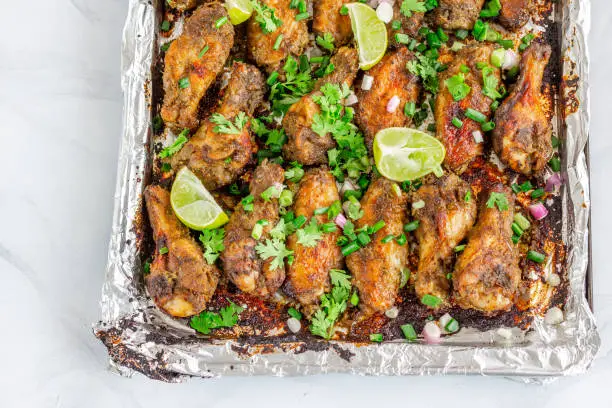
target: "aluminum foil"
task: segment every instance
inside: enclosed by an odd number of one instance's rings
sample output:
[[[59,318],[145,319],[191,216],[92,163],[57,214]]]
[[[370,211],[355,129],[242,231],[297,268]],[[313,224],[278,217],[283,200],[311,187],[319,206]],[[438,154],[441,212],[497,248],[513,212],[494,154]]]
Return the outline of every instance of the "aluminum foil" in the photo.
[[[158,17],[156,3],[148,0],[130,0],[128,16],[123,35],[122,85],[124,93],[124,130],[120,150],[114,216],[107,271],[101,299],[102,318],[94,327],[94,333],[108,348],[111,367],[123,375],[140,372],[152,378],[168,381],[180,381],[190,376],[209,377],[224,375],[304,375],[337,372],[372,375],[471,374],[517,376],[526,381],[543,382],[558,376],[580,374],[589,367],[599,347],[600,341],[586,295],[591,282],[587,272],[589,261],[589,174],[587,164],[587,147],[589,123],[589,98],[588,55],[586,41],[590,20],[590,0],[565,0],[561,11],[554,14],[556,26],[560,28],[563,78],[557,105],[564,107],[558,131],[565,134],[563,161],[566,182],[561,192],[563,207],[563,238],[567,245],[567,268],[569,279],[569,297],[564,307],[564,322],[558,325],[547,325],[541,317],[536,317],[528,333],[513,327],[510,338],[500,336],[498,331],[481,332],[468,328],[436,345],[395,342],[365,345],[341,342],[321,342],[316,351],[302,343],[251,344],[237,340],[208,340],[198,335],[186,325],[161,313],[145,295],[138,245],[141,228],[137,227],[142,209],[141,195],[149,175],[151,81]]]

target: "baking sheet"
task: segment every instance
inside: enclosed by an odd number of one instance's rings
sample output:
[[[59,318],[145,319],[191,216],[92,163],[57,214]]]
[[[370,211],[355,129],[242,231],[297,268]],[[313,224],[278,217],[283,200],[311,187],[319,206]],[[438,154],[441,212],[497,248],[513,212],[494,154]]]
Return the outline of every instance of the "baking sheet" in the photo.
[[[119,158],[119,171],[108,267],[102,294],[102,320],[94,326],[94,332],[109,349],[111,367],[128,376],[135,370],[151,377],[167,381],[179,381],[187,376],[250,375],[258,374],[299,375],[333,372],[378,375],[433,374],[451,373],[520,376],[530,381],[544,381],[545,377],[576,374],[587,369],[599,346],[599,340],[586,297],[589,235],[588,223],[590,210],[586,146],[589,122],[587,36],[589,25],[589,1],[567,0],[553,17],[560,27],[563,78],[558,106],[564,107],[562,126],[557,129],[565,142],[563,151],[566,183],[562,190],[563,219],[562,233],[567,246],[567,267],[569,279],[569,295],[564,307],[565,321],[559,326],[544,325],[542,318],[536,318],[527,334],[515,327],[511,340],[501,338],[495,330],[484,332],[465,328],[458,334],[447,338],[439,345],[411,344],[399,341],[364,345],[340,342],[286,341],[267,342],[242,340],[207,340],[182,323],[163,314],[147,299],[142,278],[140,257],[143,229],[140,220],[142,208],[141,195],[150,174],[151,79],[159,15],[156,5],[143,0],[131,0],[123,38],[122,85],[125,97],[124,129]]]

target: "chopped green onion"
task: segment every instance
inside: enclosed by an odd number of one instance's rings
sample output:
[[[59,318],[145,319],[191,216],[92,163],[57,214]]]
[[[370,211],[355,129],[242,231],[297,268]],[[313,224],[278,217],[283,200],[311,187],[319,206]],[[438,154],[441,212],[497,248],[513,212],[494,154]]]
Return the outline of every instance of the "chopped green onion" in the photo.
[[[537,189],[536,189],[531,192],[531,197],[535,199],[542,197],[545,193],[545,191],[543,188],[539,188]]]
[[[401,288],[405,287],[409,280],[411,272],[410,271],[408,268],[404,268],[401,270],[401,274],[400,287]]]
[[[464,73],[468,73],[470,70],[468,66],[464,64],[461,64],[461,65],[459,69],[460,71]]]
[[[405,234],[401,234],[400,236],[396,238],[396,241],[398,245],[402,245],[406,244],[407,240]]]
[[[396,33],[394,37],[396,42],[400,43],[401,44],[408,44],[410,41],[411,40],[409,36],[405,34],[401,33]]]
[[[302,318],[302,314],[296,309],[292,307],[290,307],[287,312],[292,317],[298,320],[301,320]]]
[[[180,89],[184,89],[190,87],[190,81],[188,77],[183,78],[179,79],[178,84],[178,85]]]
[[[501,68],[503,64],[506,52],[504,48],[498,48],[491,53],[491,57],[490,60],[492,65],[498,68]]]
[[[442,29],[443,28],[438,27],[436,31],[437,36],[441,42],[445,42],[448,41],[449,37],[448,36]]]
[[[455,31],[455,36],[460,39],[462,40],[466,39],[469,34],[470,33],[466,30],[462,29]]]
[[[279,76],[279,74],[276,70],[269,75],[269,76],[266,82],[267,82],[267,84],[271,86],[272,85],[276,83]]]
[[[360,248],[359,244],[355,242],[352,242],[347,245],[343,247],[341,251],[343,256],[345,256],[345,257],[359,250]]]
[[[203,48],[198,55],[198,58],[202,58],[206,53],[209,49],[209,46],[207,45],[204,47]]]
[[[261,237],[263,233],[263,225],[259,223],[256,223],[253,228],[252,230],[251,237],[256,240],[259,240]]]
[[[461,244],[463,245],[459,245],[454,248],[454,252],[456,253],[461,252],[466,248],[466,244]]]
[[[417,334],[414,328],[411,324],[403,324],[405,325],[400,326],[405,338],[410,341],[413,341],[417,339]]]
[[[371,228],[370,230],[372,234],[374,234],[385,226],[385,222],[382,220],[380,220],[374,224]]]
[[[482,123],[486,122],[487,118],[484,114],[471,108],[468,108],[465,113],[465,116],[479,123]]]
[[[400,30],[402,26],[401,27],[401,22],[397,20],[394,20],[391,25],[393,30]]]
[[[470,201],[471,197],[471,190],[468,190],[465,195],[464,198],[464,202],[466,202],[466,203]]]
[[[350,299],[350,303],[355,307],[358,305],[359,301],[359,297],[356,291],[354,292],[353,292]]]
[[[417,201],[412,203],[412,208],[415,209],[420,209],[425,207],[425,203],[424,200],[419,200]]]
[[[542,263],[546,260],[546,255],[532,250],[529,250],[527,254],[527,259],[537,263]]]
[[[300,21],[306,19],[308,19],[310,16],[308,12],[302,12],[304,13],[300,13],[295,16],[295,21]]]
[[[225,16],[222,17],[215,21],[215,26],[217,29],[224,25],[226,22],[227,24],[228,18]]]
[[[164,20],[161,25],[161,30],[166,32],[169,31],[170,27],[170,22],[166,20]]]
[[[373,333],[372,335],[371,333],[369,337],[372,342],[376,342],[379,343],[383,341],[383,335],[380,333]]]
[[[512,241],[514,244],[518,244],[519,240],[520,242],[520,237],[515,235],[512,236]]]
[[[462,121],[458,118],[457,117],[453,117],[452,122],[452,124],[456,127],[460,129],[463,125],[463,121]]]
[[[551,137],[552,143],[552,147],[554,148],[558,148],[560,145],[560,141],[558,137],[554,136]]]
[[[522,192],[526,192],[532,189],[533,187],[532,183],[528,180],[529,181],[526,181],[520,185],[520,188]]]
[[[279,205],[282,207],[286,207],[290,206],[293,202],[293,194],[291,190],[286,189],[281,192],[279,199]]]
[[[453,318],[451,318],[445,326],[446,327],[444,327],[447,332],[452,333],[457,332],[459,329],[459,323]]]
[[[327,233],[335,232],[337,229],[335,223],[331,222],[330,223],[326,223],[321,225],[320,228],[322,232]]]
[[[481,127],[484,132],[488,132],[494,129],[495,127],[495,123],[491,121],[484,123]]]
[[[324,214],[328,211],[329,207],[322,207],[314,210],[314,215],[320,215]]]
[[[278,35],[273,46],[274,51],[279,49],[284,36],[283,35],[282,33]]]
[[[430,307],[435,308],[442,304],[442,300],[436,296],[428,294],[425,294],[421,299],[421,303],[425,305]]]
[[[343,15],[348,15],[348,9],[344,4],[340,9],[340,14]]]
[[[391,241],[395,238],[395,236],[391,234],[390,234],[381,239],[382,244],[383,243],[387,243]]]
[[[511,40],[504,39],[500,39],[496,42],[500,45],[506,50],[514,48],[514,42]]]
[[[293,220],[293,226],[294,224],[295,228],[299,228],[303,226],[306,223],[307,219],[304,215],[300,215]]]
[[[511,226],[511,228],[515,235],[519,236],[520,238],[524,232],[519,225],[515,222],[513,222]]]
[[[416,111],[416,104],[413,102],[407,102],[404,107],[404,114],[409,117],[413,117],[415,115]]]
[[[495,100],[497,101],[492,102],[490,106],[491,111],[494,112],[497,110],[500,104],[499,101]]]
[[[531,225],[528,219],[524,217],[521,213],[516,213],[514,216],[514,222],[524,231],[525,231],[530,228]]]
[[[306,2],[303,0],[299,0],[298,3],[298,9],[299,13],[303,13],[307,11],[307,9]]]
[[[561,168],[561,162],[560,158],[555,156],[556,157],[551,158],[549,162],[548,163],[551,168],[554,172],[559,172]]]
[[[167,247],[163,247],[159,249],[159,253],[162,255],[167,254],[169,251]]]
[[[403,230],[406,232],[411,232],[416,230],[419,226],[419,220],[414,220],[404,225]]]

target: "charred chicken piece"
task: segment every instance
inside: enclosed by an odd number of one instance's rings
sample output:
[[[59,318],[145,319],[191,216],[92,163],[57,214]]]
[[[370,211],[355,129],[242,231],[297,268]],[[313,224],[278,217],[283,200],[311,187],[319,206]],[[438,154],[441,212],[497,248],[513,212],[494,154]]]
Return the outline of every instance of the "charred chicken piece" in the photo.
[[[511,31],[515,31],[521,28],[528,22],[532,5],[532,0],[501,0],[502,7],[500,12],[499,21],[505,28]]]
[[[306,165],[322,164],[327,163],[327,151],[334,148],[336,144],[330,133],[321,136],[312,130],[313,119],[316,114],[320,113],[320,108],[312,96],[321,95],[320,88],[325,84],[330,84],[351,86],[356,76],[358,69],[358,56],[355,48],[341,47],[331,59],[330,63],[334,65],[335,69],[332,73],[318,80],[313,91],[309,94],[304,96],[297,102],[291,106],[283,119],[282,124],[288,138],[287,142],[283,147],[283,154],[287,160],[299,162]]]
[[[300,242],[296,232],[287,238],[287,248],[294,251],[294,259],[292,264],[288,266],[287,281],[284,288],[285,292],[302,304],[307,315],[312,313],[319,301],[320,296],[330,289],[329,274],[330,269],[341,269],[343,264],[341,249],[336,242],[341,233],[338,228],[336,232],[322,233],[322,239],[318,240],[314,246],[307,246]],[[314,218],[318,225],[333,222],[328,219],[327,214],[315,215],[315,210],[331,206],[336,201],[340,199],[335,179],[326,167],[309,169],[300,182],[293,209],[296,217],[303,216],[307,218],[306,227]]]
[[[488,64],[492,50],[492,46],[480,44],[466,47],[459,51],[447,70],[440,75],[439,91],[435,105],[436,135],[446,148],[445,164],[452,170],[456,172],[462,172],[473,159],[482,154],[484,144],[476,142],[473,133],[481,130],[481,125],[477,122],[464,116],[468,107],[480,112],[489,118],[491,114],[490,105],[494,100],[483,94],[483,70],[477,68],[478,63],[486,64],[491,74],[499,81],[500,75],[499,69],[493,67]],[[465,84],[471,87],[469,94],[461,100],[455,101],[445,81],[455,76],[463,76]],[[459,129],[451,122],[455,117],[463,121],[463,125]]]
[[[199,4],[203,2],[202,0],[167,0],[168,5],[172,8],[182,11],[189,10],[195,7]]]
[[[200,313],[212,297],[217,287],[219,276],[219,269],[214,265],[209,265],[205,259],[201,248],[191,236],[187,227],[182,224],[175,215],[171,207],[169,192],[157,185],[151,185],[146,188],[144,195],[156,247],[154,258],[149,274],[145,276],[145,283],[149,293],[158,307],[170,315],[177,317],[187,317]]]
[[[520,280],[521,274],[518,264],[519,260],[518,251],[511,239],[512,235],[511,225],[513,221],[514,211],[514,196],[508,187],[498,184],[491,189],[481,204],[478,221],[468,236],[468,244],[457,260],[453,276],[453,284],[457,303],[463,308],[469,308],[479,310],[486,313],[493,313],[508,310],[512,307]],[[493,201],[493,195],[497,195]]]
[[[508,97],[501,105],[495,113],[495,119],[496,127],[493,133],[493,148],[502,161],[514,171],[530,176],[544,167],[552,154],[552,148],[549,98],[542,94],[543,77],[545,68],[551,55],[551,48],[547,45],[535,43],[523,54],[521,65],[521,74],[516,84]]]
[[[210,118],[205,121],[195,134],[171,160],[173,170],[186,165],[200,178],[207,189],[213,190],[232,183],[244,172],[246,166],[252,162],[254,154],[257,150],[257,145],[249,130],[249,125],[245,124],[238,132],[232,132],[216,131],[217,124],[213,123]],[[221,103],[216,113],[235,124],[238,118],[248,119],[263,99],[264,91],[264,77],[258,69],[251,65],[240,63],[234,63],[232,73],[222,99]]]
[[[421,187],[413,196],[413,202],[424,201],[424,207],[418,209],[412,208],[413,217],[420,222],[415,234],[419,242],[419,262],[415,285],[416,293],[419,299],[428,294],[444,300],[449,296],[450,283],[446,276],[448,272],[452,272],[452,268],[449,264],[453,257],[454,249],[466,236],[476,220],[477,206],[469,185],[452,172],[438,179],[432,184]]]
[[[334,45],[337,47],[346,44],[352,39],[353,35],[350,19],[348,15],[342,15],[339,10],[346,4],[351,2],[351,0],[314,0],[314,14],[312,27],[315,35],[323,36],[326,32],[330,34],[334,37]]]
[[[479,16],[481,10],[484,4],[485,0],[440,0],[439,5],[433,12],[434,20],[435,24],[447,30],[459,30],[457,29],[471,30]]]
[[[268,7],[274,10],[274,14],[283,23],[275,31],[266,33],[254,17],[250,18],[247,23],[247,45],[249,54],[256,64],[264,69],[269,73],[280,69],[283,65],[285,60],[289,55],[298,56],[302,54],[308,43],[308,29],[306,20],[296,21],[295,17],[298,13],[298,8],[291,9],[289,0],[261,0],[260,2],[264,7]],[[279,35],[283,36],[278,49],[274,47]]]
[[[406,245],[399,245],[394,239],[385,243],[381,241],[389,235],[400,236],[403,232],[403,226],[406,222],[406,212],[407,196],[403,192],[397,193],[398,189],[392,187],[395,183],[382,177],[372,182],[361,201],[361,206],[364,213],[363,217],[356,221],[355,229],[373,225],[382,220],[386,225],[370,236],[371,242],[356,252],[349,255],[346,259],[347,266],[353,276],[353,282],[359,291],[361,309],[366,315],[371,313],[384,312],[393,306],[399,290],[402,269],[406,267],[408,250]]]
[[[228,57],[234,41],[234,30],[232,24],[225,24],[216,29],[214,22],[223,17],[228,17],[225,8],[219,3],[201,5],[185,22],[183,33],[171,44],[165,56],[165,64],[163,76],[164,100],[160,115],[166,124],[176,130],[186,128],[192,129],[198,126],[198,110],[200,102],[224,65]],[[200,55],[204,47],[208,47],[205,58]]]
[[[406,66],[408,62],[414,59],[414,54],[405,47],[389,52],[380,62],[366,73],[374,78],[372,86],[370,90],[357,89],[356,93],[358,101],[355,112],[355,121],[364,133],[366,144],[370,150],[376,133],[385,128],[392,127],[402,127],[410,125],[412,119],[404,114],[404,105],[409,102],[417,102],[419,95],[418,77],[409,72]],[[398,97],[400,101],[394,112],[387,111],[387,105],[392,97]]]
[[[285,268],[271,269],[271,260],[263,261],[258,255],[255,249],[256,245],[269,237],[269,231],[275,226],[279,219],[279,206],[277,198],[271,198],[268,202],[260,196],[269,187],[282,184],[284,179],[284,171],[280,165],[269,163],[266,159],[255,171],[250,186],[250,194],[254,197],[253,210],[249,212],[245,211],[243,205],[239,203],[232,214],[228,223],[225,228],[226,234],[224,241],[225,250],[220,254],[226,276],[242,291],[264,297],[272,296],[282,284],[285,278]],[[252,237],[252,232],[255,226],[261,219],[268,222],[263,228],[261,238],[257,240]]]
[[[423,22],[425,14],[420,12],[412,12],[410,17],[408,17],[401,12],[402,1],[395,1],[393,4],[393,21],[400,21],[401,28],[398,30],[393,29],[392,24],[387,24],[388,38],[390,45],[398,46],[402,47],[400,43],[398,43],[395,35],[399,33],[408,35],[413,38],[417,36],[419,28],[423,26]]]

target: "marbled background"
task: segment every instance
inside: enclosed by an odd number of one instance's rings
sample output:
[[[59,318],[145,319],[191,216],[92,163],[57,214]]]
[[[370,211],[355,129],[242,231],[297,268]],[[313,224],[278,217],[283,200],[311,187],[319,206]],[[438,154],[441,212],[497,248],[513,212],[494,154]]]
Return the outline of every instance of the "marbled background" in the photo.
[[[610,29],[612,25],[612,2],[593,0],[593,28],[589,39],[592,63],[592,119],[591,143],[595,310],[603,341],[599,356],[587,376],[562,379],[549,386],[530,386],[499,378],[449,377],[367,378],[339,375],[298,378],[227,378],[174,385],[151,381],[139,375],[129,380],[107,372],[106,349],[91,335],[91,325],[99,316],[98,304],[110,231],[118,146],[121,131],[120,48],[122,27],[126,11],[126,0],[2,0],[2,35],[0,39],[0,158],[0,407],[144,407],[171,406],[218,407],[225,406],[308,407],[333,405],[351,407],[433,405],[484,407],[536,406],[541,407],[612,406],[612,269],[609,258],[612,227],[610,179],[612,172],[612,142],[608,122],[612,105]]]

